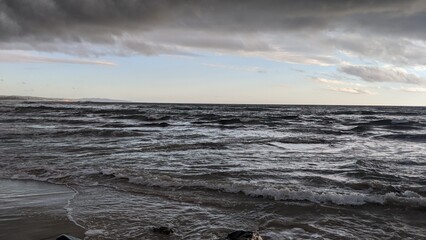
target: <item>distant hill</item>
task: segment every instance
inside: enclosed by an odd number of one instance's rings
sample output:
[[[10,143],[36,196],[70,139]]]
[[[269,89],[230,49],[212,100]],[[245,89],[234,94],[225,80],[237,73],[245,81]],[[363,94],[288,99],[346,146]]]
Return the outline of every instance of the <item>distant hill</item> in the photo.
[[[114,99],[102,98],[81,98],[79,99],[73,99],[73,100],[81,102],[129,102],[131,101],[121,100]]]
[[[0,95],[0,101],[60,101],[81,102],[128,102],[130,101],[112,99],[104,98],[84,98],[76,99],[56,98],[35,97],[33,96],[23,96],[9,95],[11,96]]]
[[[39,97],[27,96],[23,96],[9,95],[11,96],[0,95],[0,100],[23,101],[53,101],[64,100],[66,99],[49,98]]]

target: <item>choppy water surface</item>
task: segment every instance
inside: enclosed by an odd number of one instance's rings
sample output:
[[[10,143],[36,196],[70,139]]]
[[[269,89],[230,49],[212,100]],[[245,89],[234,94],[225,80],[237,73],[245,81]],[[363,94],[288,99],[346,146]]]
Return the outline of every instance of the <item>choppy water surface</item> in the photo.
[[[172,239],[219,239],[234,230],[257,230],[267,239],[426,239],[426,108],[406,107],[273,106],[122,104],[36,102],[2,101],[0,107],[0,178],[34,179],[69,185],[79,192],[68,207],[69,215],[79,224],[95,233],[87,239],[162,239],[149,230],[154,226],[172,226],[176,231]]]

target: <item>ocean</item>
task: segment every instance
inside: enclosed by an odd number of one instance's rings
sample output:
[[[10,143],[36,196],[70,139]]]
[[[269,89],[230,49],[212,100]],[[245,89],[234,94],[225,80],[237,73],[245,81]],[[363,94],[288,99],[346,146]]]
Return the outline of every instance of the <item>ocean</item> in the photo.
[[[69,219],[88,230],[86,239],[221,239],[234,230],[258,231],[264,239],[426,239],[426,107],[322,106],[160,104],[24,101],[0,101],[0,179],[29,179],[68,186],[76,192],[66,207]],[[171,236],[159,235],[151,230],[159,225],[173,228],[174,232]]]

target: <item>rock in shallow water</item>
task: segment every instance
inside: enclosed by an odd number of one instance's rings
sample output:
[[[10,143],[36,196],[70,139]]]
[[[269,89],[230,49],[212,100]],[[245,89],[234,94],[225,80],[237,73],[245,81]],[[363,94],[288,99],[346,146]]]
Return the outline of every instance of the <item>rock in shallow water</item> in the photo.
[[[242,231],[236,231],[229,234],[228,233],[227,239],[232,240],[263,240],[261,236],[256,232]]]

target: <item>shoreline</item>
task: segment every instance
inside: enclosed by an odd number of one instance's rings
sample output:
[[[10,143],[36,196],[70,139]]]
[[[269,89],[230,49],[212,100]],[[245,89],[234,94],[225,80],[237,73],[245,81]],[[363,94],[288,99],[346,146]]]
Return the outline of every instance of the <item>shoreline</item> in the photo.
[[[55,239],[62,234],[68,234],[83,239],[85,235],[85,229],[77,225],[69,218],[68,213],[69,201],[72,200],[76,193],[70,188],[66,186],[32,180],[18,180],[0,179],[0,229],[3,229],[0,233],[0,239],[18,240],[22,240],[26,239],[31,240],[48,240]]]

